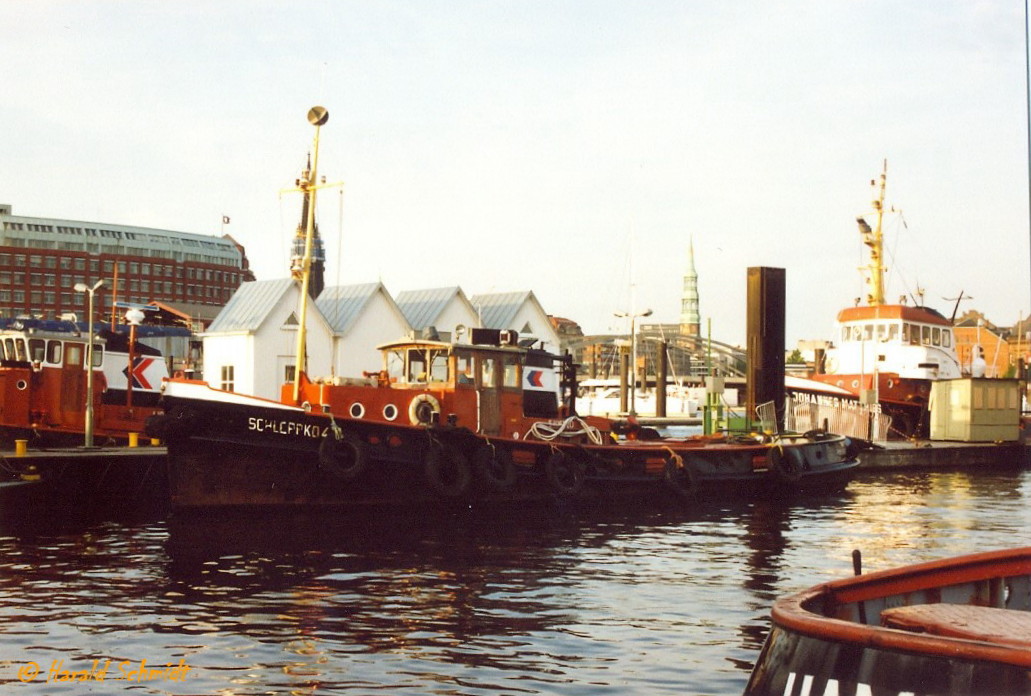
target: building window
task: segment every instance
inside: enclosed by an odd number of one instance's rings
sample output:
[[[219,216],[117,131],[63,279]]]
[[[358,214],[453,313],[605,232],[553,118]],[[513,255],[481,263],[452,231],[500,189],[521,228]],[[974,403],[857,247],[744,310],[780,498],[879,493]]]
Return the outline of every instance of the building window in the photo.
[[[235,382],[234,375],[234,366],[230,365],[225,365],[221,367],[221,389],[225,391],[234,391]]]

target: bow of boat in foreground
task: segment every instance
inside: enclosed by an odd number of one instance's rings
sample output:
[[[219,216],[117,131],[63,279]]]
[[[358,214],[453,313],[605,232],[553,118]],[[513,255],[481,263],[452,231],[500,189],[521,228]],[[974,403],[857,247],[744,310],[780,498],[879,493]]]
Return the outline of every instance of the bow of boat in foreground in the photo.
[[[772,612],[773,626],[747,686],[745,696],[857,694],[881,694],[921,696],[955,696],[1031,694],[1031,547],[994,551],[930,562],[828,582],[776,601]]]

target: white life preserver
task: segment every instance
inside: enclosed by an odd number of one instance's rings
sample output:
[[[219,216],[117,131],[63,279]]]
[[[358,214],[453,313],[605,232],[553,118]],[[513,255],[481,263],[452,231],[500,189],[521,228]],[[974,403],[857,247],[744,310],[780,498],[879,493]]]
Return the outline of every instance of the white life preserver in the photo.
[[[432,394],[423,393],[416,396],[411,402],[408,410],[410,422],[414,425],[426,425],[432,423],[435,415],[440,414],[440,403]]]

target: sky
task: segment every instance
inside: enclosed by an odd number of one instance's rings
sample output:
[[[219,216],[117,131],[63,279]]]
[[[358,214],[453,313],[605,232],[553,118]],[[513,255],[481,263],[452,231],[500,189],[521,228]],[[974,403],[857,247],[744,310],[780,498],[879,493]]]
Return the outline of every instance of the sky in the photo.
[[[872,180],[888,165],[885,224],[889,298],[918,295],[945,315],[977,309],[996,325],[1011,326],[1031,311],[1024,3],[969,0],[622,0],[469,0],[265,2],[0,0],[0,203],[12,204],[15,214],[135,225],[214,235],[228,233],[244,245],[258,279],[285,278],[301,200],[288,190],[302,169],[315,132],[305,115],[317,103],[330,111],[320,138],[319,174],[344,185],[320,192],[317,216],[327,249],[327,285],[382,281],[390,293],[458,285],[469,295],[532,289],[547,313],[570,318],[590,334],[627,331],[615,314],[654,312],[647,321],[678,322],[689,247],[693,243],[703,323],[716,339],[741,344],[745,334],[747,268],[759,265],[785,269],[787,286],[786,342],[831,338],[835,314],[865,293],[859,267],[867,261],[854,218],[870,210]]]

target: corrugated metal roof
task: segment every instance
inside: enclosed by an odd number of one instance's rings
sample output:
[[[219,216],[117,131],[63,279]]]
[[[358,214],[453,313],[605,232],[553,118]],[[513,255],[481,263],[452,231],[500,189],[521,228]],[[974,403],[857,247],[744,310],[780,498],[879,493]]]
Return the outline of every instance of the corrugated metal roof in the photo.
[[[515,292],[476,295],[471,298],[471,303],[479,314],[482,324],[485,328],[500,329],[512,329],[519,330],[520,328],[511,325],[519,310],[532,295],[532,291],[517,291]]]
[[[355,285],[326,287],[320,294],[316,301],[316,305],[326,318],[335,333],[341,334],[346,333],[361,314],[363,309],[376,293],[383,287],[381,283],[368,283]]]
[[[291,278],[246,282],[239,287],[209,327],[206,333],[212,333],[246,331],[256,331],[286,291],[297,282]]]
[[[407,291],[399,293],[395,301],[411,327],[415,329],[422,329],[435,324],[454,297],[462,291],[456,286],[442,288]]]

